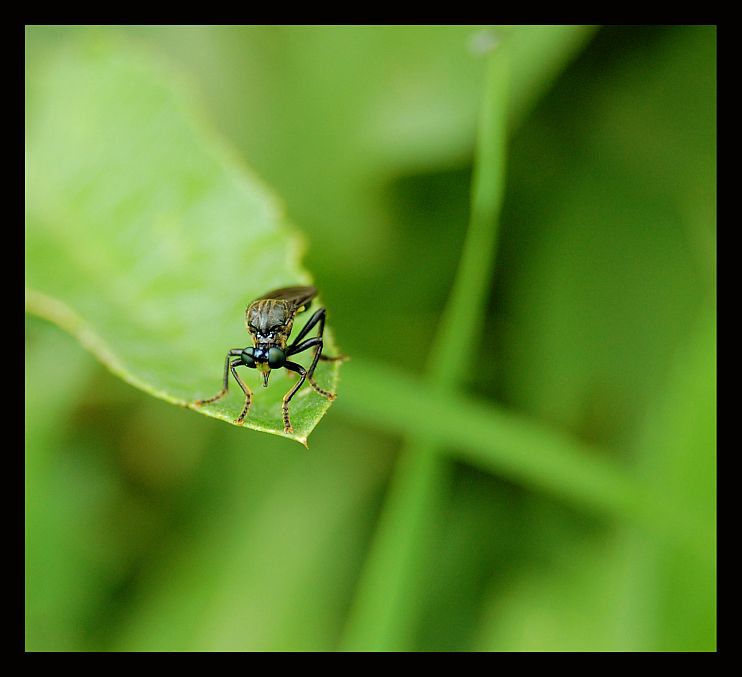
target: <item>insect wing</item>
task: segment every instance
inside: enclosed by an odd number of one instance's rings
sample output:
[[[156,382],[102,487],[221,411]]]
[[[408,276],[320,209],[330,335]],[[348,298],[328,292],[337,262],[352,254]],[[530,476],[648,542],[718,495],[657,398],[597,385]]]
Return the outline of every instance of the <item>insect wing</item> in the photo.
[[[311,299],[317,294],[317,289],[312,286],[296,286],[278,289],[265,294],[255,301],[264,300],[283,300],[288,302],[292,308],[292,313],[303,307],[306,310],[309,306]]]

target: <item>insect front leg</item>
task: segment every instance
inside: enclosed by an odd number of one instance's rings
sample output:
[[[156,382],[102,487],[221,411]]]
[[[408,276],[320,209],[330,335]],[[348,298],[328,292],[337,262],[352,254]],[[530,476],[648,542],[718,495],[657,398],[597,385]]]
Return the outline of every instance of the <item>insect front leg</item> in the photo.
[[[299,342],[308,334],[315,325],[319,324],[319,328],[318,337],[322,338],[323,336],[326,318],[326,308],[319,308],[312,316],[296,337],[289,350],[298,346]],[[324,361],[343,361],[348,359],[346,355],[333,356],[323,355],[319,358]]]
[[[250,389],[240,378],[236,371],[236,366],[244,366],[241,359],[237,359],[232,362],[230,366],[231,371],[235,379],[245,394],[245,404],[241,414],[235,421],[236,424],[241,424],[246,416],[251,405],[252,393]]]
[[[290,422],[289,411],[289,403],[291,399],[304,382],[307,375],[307,370],[299,364],[293,362],[287,361],[284,365],[285,368],[300,374],[300,379],[286,394],[283,399],[282,409],[284,428],[284,433],[293,433],[293,428]]]
[[[194,406],[200,406],[214,402],[220,399],[226,395],[228,391],[228,377],[230,365],[230,357],[240,355],[242,351],[239,349],[231,349],[226,355],[223,378],[223,387],[221,391],[211,398],[194,401]]]
[[[326,308],[320,308],[314,313],[296,337],[289,350],[298,344],[308,333],[313,327],[319,323],[319,337],[323,335],[326,316]]]
[[[307,373],[307,377],[312,388],[321,395],[333,401],[337,395],[320,387],[316,382],[313,377],[314,372],[318,361],[321,358],[323,346],[323,338],[320,336],[304,341],[297,345],[296,342],[287,350],[287,355],[296,354],[315,346],[318,347],[314,354],[313,360]]]

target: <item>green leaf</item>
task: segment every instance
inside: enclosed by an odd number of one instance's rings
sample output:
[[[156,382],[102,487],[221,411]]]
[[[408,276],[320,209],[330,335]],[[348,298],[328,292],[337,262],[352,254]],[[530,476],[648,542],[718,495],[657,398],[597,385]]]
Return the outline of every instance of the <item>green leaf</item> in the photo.
[[[26,229],[27,309],[53,321],[74,334],[118,376],[155,396],[184,406],[220,391],[226,351],[250,344],[244,323],[244,309],[254,299],[274,287],[310,283],[310,275],[298,264],[303,242],[288,226],[276,199],[218,140],[195,109],[188,88],[178,75],[144,51],[111,36],[95,34],[63,44],[43,60],[30,61],[27,70]],[[259,373],[245,370],[244,380],[255,392],[246,427],[282,435],[281,399],[295,381],[286,371],[274,372],[268,389],[260,387]],[[303,443],[331,403],[306,386],[291,401],[292,438]],[[239,415],[245,399],[232,381],[229,396],[200,410],[205,414],[231,422]],[[315,378],[322,388],[336,390],[339,363],[319,363]],[[330,331],[325,332],[327,354],[337,353]]]

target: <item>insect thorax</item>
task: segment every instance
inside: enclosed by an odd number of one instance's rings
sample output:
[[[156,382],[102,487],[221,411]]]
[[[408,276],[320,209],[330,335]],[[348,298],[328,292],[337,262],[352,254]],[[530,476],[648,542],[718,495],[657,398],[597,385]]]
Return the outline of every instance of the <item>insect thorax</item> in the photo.
[[[292,329],[294,316],[288,303],[284,300],[270,299],[262,299],[253,303],[247,308],[245,319],[247,328],[256,344],[263,343],[271,343],[284,347]]]

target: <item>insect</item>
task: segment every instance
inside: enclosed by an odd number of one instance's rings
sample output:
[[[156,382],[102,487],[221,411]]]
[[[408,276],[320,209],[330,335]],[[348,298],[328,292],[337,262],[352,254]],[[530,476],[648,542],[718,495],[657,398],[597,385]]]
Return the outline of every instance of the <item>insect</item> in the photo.
[[[267,387],[271,370],[283,368],[297,373],[301,376],[283,398],[282,413],[285,434],[293,432],[289,414],[289,402],[306,380],[316,392],[330,400],[335,399],[335,394],[320,387],[314,380],[314,372],[319,360],[336,361],[348,359],[342,355],[333,357],[322,354],[326,308],[319,308],[310,318],[291,344],[287,346],[296,315],[307,310],[318,291],[312,286],[295,286],[275,290],[267,293],[252,302],[245,311],[245,323],[253,342],[253,346],[228,350],[225,361],[222,390],[211,398],[196,401],[194,405],[199,406],[215,402],[228,393],[228,376],[230,371],[245,395],[244,409],[234,423],[242,424],[251,406],[252,392],[237,373],[236,368],[243,366],[261,371],[263,386]],[[311,366],[307,369],[288,358],[311,348],[315,348]],[[316,325],[320,329],[317,337],[304,339]]]

